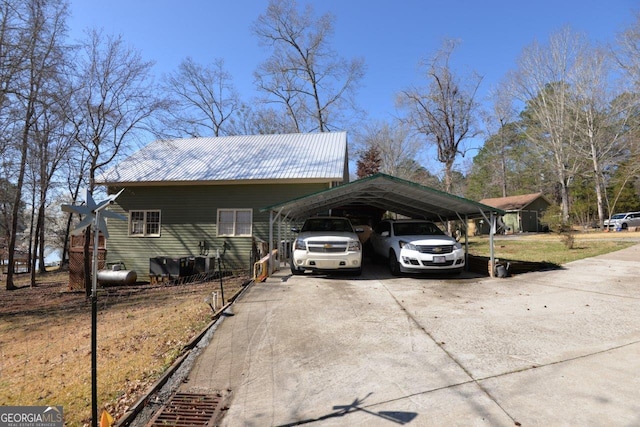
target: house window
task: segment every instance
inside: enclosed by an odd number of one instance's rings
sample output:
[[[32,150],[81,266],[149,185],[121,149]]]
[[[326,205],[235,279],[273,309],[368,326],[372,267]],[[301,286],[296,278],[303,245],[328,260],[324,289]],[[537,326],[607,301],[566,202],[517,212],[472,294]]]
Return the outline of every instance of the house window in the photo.
[[[252,236],[252,209],[218,209],[217,234],[219,236]]]
[[[160,210],[147,210],[145,211],[130,211],[129,218],[129,235],[139,237],[160,237]]]

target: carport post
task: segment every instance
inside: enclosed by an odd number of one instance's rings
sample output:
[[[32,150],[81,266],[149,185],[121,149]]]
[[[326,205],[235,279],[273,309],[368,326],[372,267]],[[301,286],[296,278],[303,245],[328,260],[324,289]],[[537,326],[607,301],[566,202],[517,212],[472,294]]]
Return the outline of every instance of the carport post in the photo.
[[[468,255],[469,246],[468,231],[468,215],[465,215],[464,225],[465,235],[465,270],[469,272],[469,267],[468,260],[469,262]]]
[[[268,276],[270,276],[273,270],[273,259],[272,255],[273,247],[273,227],[274,221],[273,214],[273,210],[270,210],[269,227],[269,265],[267,275]]]
[[[456,212],[456,215],[462,224],[464,230],[465,242],[465,271],[469,271],[468,264],[468,216],[469,215],[465,214],[464,219],[464,221],[458,212]]]
[[[493,279],[494,275],[495,258],[494,249],[494,236],[496,228],[496,215],[494,211],[490,211],[490,263],[489,274]]]
[[[273,241],[274,237],[273,229],[275,221],[281,221],[281,213],[283,208],[281,207],[277,213],[274,219],[274,211],[270,209],[269,226],[269,253],[268,274],[269,277],[274,271],[274,257],[272,256],[274,247]],[[282,224],[279,224],[278,229],[278,251],[280,251],[280,239],[281,233],[280,229]],[[278,252],[278,259],[280,255]]]
[[[282,253],[282,240],[281,236],[282,232],[282,217],[279,212],[278,219],[278,225],[277,242],[277,246],[278,254],[277,258],[278,262],[278,268],[280,268]]]

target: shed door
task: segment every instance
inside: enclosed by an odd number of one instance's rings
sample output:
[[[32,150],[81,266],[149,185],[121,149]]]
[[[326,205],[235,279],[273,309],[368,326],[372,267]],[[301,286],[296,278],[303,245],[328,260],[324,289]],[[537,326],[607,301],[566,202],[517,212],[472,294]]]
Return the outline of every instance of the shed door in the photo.
[[[535,232],[542,231],[539,228],[538,211],[522,211],[521,216],[522,214],[522,232]]]

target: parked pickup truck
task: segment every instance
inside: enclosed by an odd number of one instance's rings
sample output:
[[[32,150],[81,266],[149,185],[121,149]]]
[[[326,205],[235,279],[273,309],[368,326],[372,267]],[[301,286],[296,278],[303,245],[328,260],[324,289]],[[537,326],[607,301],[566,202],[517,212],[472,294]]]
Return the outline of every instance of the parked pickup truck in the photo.
[[[328,217],[314,217],[307,219],[301,229],[292,228],[292,231],[299,233],[293,244],[292,251],[291,271],[293,275],[303,274],[305,270],[322,271],[342,271],[360,275],[362,271],[362,245],[356,232],[348,218],[326,216]]]

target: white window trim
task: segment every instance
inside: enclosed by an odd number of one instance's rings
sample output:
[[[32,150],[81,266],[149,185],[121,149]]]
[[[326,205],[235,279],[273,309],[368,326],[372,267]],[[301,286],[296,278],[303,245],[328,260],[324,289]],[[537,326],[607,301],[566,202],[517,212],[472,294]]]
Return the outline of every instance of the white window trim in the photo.
[[[218,208],[216,215],[216,233],[217,237],[251,237],[253,234],[253,208]],[[233,234],[222,234],[220,231],[220,216],[221,212],[233,212],[233,216],[234,220],[233,225]],[[236,217],[238,212],[249,212],[250,216],[250,228],[248,234],[238,234],[237,231]]]
[[[162,224],[161,211],[158,209],[144,210],[142,209],[129,211],[128,228],[128,236],[136,238],[151,237],[160,237],[161,235]],[[142,226],[142,233],[138,234],[132,234],[132,212],[144,212],[144,218]],[[147,213],[154,213],[158,212],[158,233],[151,234],[147,234]]]

